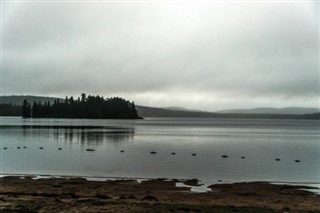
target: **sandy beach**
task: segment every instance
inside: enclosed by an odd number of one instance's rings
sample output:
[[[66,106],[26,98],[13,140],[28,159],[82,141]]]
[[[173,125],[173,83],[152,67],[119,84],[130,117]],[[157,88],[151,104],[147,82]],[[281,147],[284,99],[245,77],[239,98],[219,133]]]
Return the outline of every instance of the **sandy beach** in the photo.
[[[0,212],[111,212],[224,212],[304,212],[320,212],[320,195],[304,190],[306,187],[287,185],[277,185],[261,182],[239,183],[210,185],[211,191],[203,193],[199,193],[191,192],[189,187],[176,187],[177,180],[167,180],[161,179],[147,180],[140,183],[135,180],[89,181],[83,178],[58,178],[32,179],[32,177],[18,177],[8,176],[0,179]],[[197,180],[189,180],[183,182],[188,185],[197,185]]]

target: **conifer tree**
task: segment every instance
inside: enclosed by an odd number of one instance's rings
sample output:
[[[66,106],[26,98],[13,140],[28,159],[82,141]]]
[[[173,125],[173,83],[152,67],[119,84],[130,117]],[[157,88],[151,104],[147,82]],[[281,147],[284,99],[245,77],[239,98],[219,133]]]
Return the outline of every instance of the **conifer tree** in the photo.
[[[63,102],[58,99],[56,99],[52,105],[49,101],[42,104],[41,102],[34,102],[31,110],[30,104],[25,100],[23,104],[23,117],[48,118],[85,118],[108,119],[135,119],[139,118],[137,111],[133,102],[130,102],[122,98],[116,97],[106,99],[101,96],[94,96],[90,95],[86,96],[83,92],[79,98],[75,99],[71,96],[70,98],[66,97]]]
[[[25,118],[30,118],[31,116],[31,107],[29,103],[28,103],[26,99],[23,101],[22,112],[22,117]]]

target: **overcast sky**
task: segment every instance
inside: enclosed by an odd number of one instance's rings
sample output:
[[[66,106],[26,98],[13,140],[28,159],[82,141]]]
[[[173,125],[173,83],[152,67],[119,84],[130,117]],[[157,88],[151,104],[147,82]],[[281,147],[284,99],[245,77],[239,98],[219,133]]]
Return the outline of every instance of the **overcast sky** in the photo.
[[[77,96],[84,92],[88,94],[98,94],[106,97],[120,96],[133,101],[137,104],[151,106],[181,106],[189,108],[214,111],[219,109],[238,108],[302,106],[307,107],[319,107],[320,94],[319,61],[319,3],[311,2],[284,2],[280,3],[270,2],[247,2],[233,3],[188,1],[188,3],[176,2],[50,2],[3,2],[2,39],[3,50],[2,95],[20,94],[41,95],[62,97],[66,96]]]

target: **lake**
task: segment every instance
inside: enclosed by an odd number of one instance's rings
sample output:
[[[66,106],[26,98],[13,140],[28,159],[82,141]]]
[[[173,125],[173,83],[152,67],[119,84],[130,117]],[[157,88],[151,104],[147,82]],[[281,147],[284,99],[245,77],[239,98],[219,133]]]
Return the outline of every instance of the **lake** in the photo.
[[[141,120],[105,120],[83,119],[24,119],[16,117],[0,117],[0,130],[1,134],[0,171],[2,175],[13,174],[20,174],[99,177],[156,178],[196,178],[213,182],[260,181],[310,183],[320,183],[320,122],[313,120],[286,120],[246,119],[148,118]]]

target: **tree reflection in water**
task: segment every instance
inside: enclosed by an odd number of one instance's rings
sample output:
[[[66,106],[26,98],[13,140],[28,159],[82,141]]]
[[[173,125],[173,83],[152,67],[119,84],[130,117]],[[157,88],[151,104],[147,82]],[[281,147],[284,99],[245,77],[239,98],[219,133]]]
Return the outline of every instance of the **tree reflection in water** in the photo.
[[[70,143],[81,143],[81,145],[89,144],[96,145],[106,142],[119,143],[132,141],[135,133],[134,127],[127,127],[105,126],[40,126],[30,125],[28,126],[16,126],[11,128],[21,128],[24,136],[27,137],[29,136],[36,137],[48,138],[53,136],[55,141],[64,141]]]

